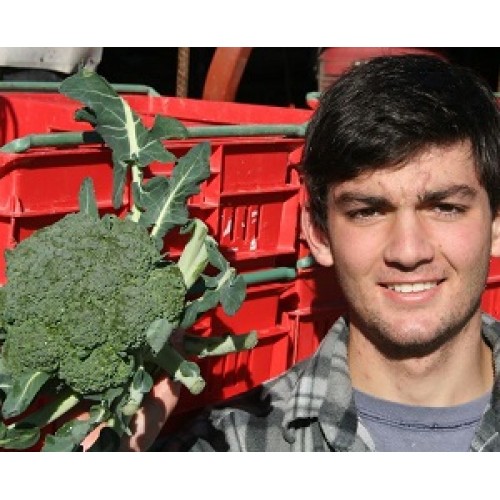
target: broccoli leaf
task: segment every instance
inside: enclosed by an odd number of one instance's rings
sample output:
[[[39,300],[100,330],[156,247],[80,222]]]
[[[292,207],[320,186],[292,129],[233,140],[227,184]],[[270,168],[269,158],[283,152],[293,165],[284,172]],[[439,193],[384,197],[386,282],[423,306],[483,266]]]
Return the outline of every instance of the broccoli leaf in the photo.
[[[203,337],[187,334],[183,336],[183,348],[188,354],[200,357],[224,355],[230,353],[244,350],[251,349],[257,344],[257,335],[256,331],[251,331],[246,334],[235,335],[229,334],[223,336],[207,337]]]
[[[78,113],[79,119],[85,119],[93,125],[96,131],[113,151],[113,162],[117,169],[114,176],[113,201],[119,204],[114,206],[119,209],[126,172],[124,165],[134,165],[142,169],[153,161],[171,162],[175,160],[175,156],[166,150],[160,139],[172,137],[185,137],[187,133],[185,127],[178,120],[160,116],[156,118],[152,128],[148,130],[142,123],[138,116],[129,105],[112,87],[105,79],[88,69],[82,69],[62,82],[59,89],[61,93],[85,103],[88,107]]]
[[[142,402],[143,396],[151,390],[153,386],[153,380],[150,374],[141,365],[134,375],[126,402],[120,406],[120,411],[124,416],[129,417],[133,415],[137,410]]]
[[[178,368],[173,374],[173,380],[181,382],[190,392],[191,394],[195,395],[199,394],[203,390],[205,386],[205,382],[200,374],[200,370],[198,365],[192,362],[185,360],[179,363]]]
[[[84,438],[98,425],[103,422],[109,415],[109,411],[106,406],[100,405],[95,405],[90,408],[89,414],[89,418],[84,420],[76,419],[71,420],[59,427],[55,434],[46,436],[43,447],[41,451],[46,452],[67,452],[77,450]]]
[[[236,271],[232,268],[220,252],[217,242],[212,237],[208,237],[206,242],[206,246],[208,254],[209,262],[211,265],[220,270],[220,272],[215,278],[211,277],[205,277],[205,283],[208,289],[216,289],[221,304],[225,313],[229,315],[234,315],[240,307],[246,296],[246,285],[242,276],[236,275]]]
[[[116,208],[120,207],[122,203],[122,198],[124,190],[127,180],[128,164],[118,158],[114,154],[112,155],[113,161],[113,190],[112,197],[113,207]]]
[[[171,334],[177,325],[170,322],[166,318],[161,318],[156,320],[151,324],[146,332],[146,338],[151,349],[154,354],[158,353],[168,340]]]
[[[188,303],[180,326],[186,328],[192,325],[202,313],[214,308],[220,303],[225,313],[229,315],[234,315],[240,307],[246,296],[246,284],[242,276],[236,274],[235,269],[231,267],[229,263],[220,252],[217,242],[210,236],[205,236],[204,243],[204,248],[206,249],[207,259],[209,264],[220,271],[216,276],[201,275],[205,286],[203,294],[196,299]]]
[[[219,302],[219,293],[215,290],[206,290],[202,296],[195,300],[187,303],[183,317],[179,327],[183,328],[187,328],[193,325],[198,318],[199,315],[216,307]]]
[[[33,400],[43,385],[49,380],[50,376],[49,374],[42,372],[32,372],[34,373],[25,374],[14,380],[14,382],[11,388],[7,393],[6,399],[4,400],[1,411],[4,418],[10,418],[18,415],[28,408],[29,405]]]
[[[245,282],[220,252],[216,240],[209,235],[206,223],[189,215],[188,198],[200,192],[202,183],[210,177],[210,146],[208,142],[196,144],[179,160],[167,150],[162,141],[169,138],[187,137],[187,129],[176,119],[158,116],[148,130],[139,117],[105,80],[92,71],[82,70],[61,83],[60,92],[83,102],[84,106],[76,112],[75,118],[89,123],[112,152],[113,168],[113,188],[111,193],[114,208],[120,208],[126,186],[130,188],[133,205],[124,221],[111,213],[101,217],[91,177],[83,181],[79,195],[80,214],[70,214],[57,223],[52,234],[50,228],[28,240],[35,248],[36,265],[27,265],[29,280],[20,281],[24,302],[18,311],[26,311],[32,303],[37,306],[23,315],[33,321],[25,331],[30,332],[51,308],[39,306],[48,297],[54,297],[57,310],[56,320],[50,319],[50,326],[64,324],[64,315],[68,313],[72,324],[82,320],[90,325],[85,331],[99,333],[99,342],[112,336],[103,333],[109,331],[138,333],[128,341],[120,337],[118,344],[120,352],[115,354],[116,343],[97,345],[90,343],[91,356],[99,354],[98,365],[83,366],[83,376],[102,374],[101,380],[86,389],[67,364],[57,373],[35,372],[14,378],[6,369],[0,352],[0,396],[4,399],[1,410],[4,419],[20,415],[39,399],[35,398],[49,378],[52,399],[9,425],[0,421],[0,448],[25,449],[37,443],[49,424],[56,424],[55,434],[44,437],[42,451],[81,451],[84,438],[102,424],[106,426],[90,451],[110,451],[118,449],[119,437],[130,432],[130,419],[143,403],[144,395],[151,391],[153,379],[149,369],[163,368],[172,379],[181,382],[194,396],[204,390],[205,382],[197,364],[184,358],[176,349],[170,337],[182,317],[182,325],[192,325],[200,314],[221,305],[227,314],[234,314],[245,297]],[[256,340],[255,331],[248,334],[206,339],[201,342],[192,341],[186,351],[200,356],[219,355],[254,347]],[[163,237],[176,226],[182,234],[192,233],[177,262],[166,261],[163,252]],[[171,176],[156,175],[146,183],[144,169],[153,162],[174,163]],[[70,410],[83,400],[92,404],[87,420],[75,419],[60,423]],[[156,281],[158,267],[168,263],[176,282]],[[82,249],[92,248],[99,265],[85,267]],[[10,257],[9,300],[18,274],[15,259]],[[24,264],[32,262],[30,252],[20,252],[27,244],[22,241],[14,254]],[[92,308],[102,303],[110,322],[102,323]],[[70,293],[87,278],[98,284],[83,287],[81,295]],[[62,281],[64,291],[51,296],[52,283]],[[56,361],[72,350],[65,345],[56,353]],[[39,278],[54,273],[51,285],[43,285]],[[3,327],[9,341],[9,324],[0,325],[0,343],[6,340],[2,337]],[[116,279],[107,263],[120,262]],[[26,291],[28,282],[35,283],[33,293]],[[175,296],[172,308],[166,307],[170,295]],[[120,304],[118,308],[110,306],[115,295]],[[69,314],[87,307],[85,315]],[[38,342],[35,349],[42,349],[48,343]],[[81,350],[78,335],[75,341],[78,354]],[[123,320],[131,327],[117,328]],[[43,238],[56,235],[56,243]],[[165,296],[160,290],[165,285]]]
[[[102,403],[106,403],[110,407],[116,399],[120,397],[123,393],[123,388],[119,387],[112,387],[101,393],[93,395],[86,395],[86,399],[91,400],[98,401]]]
[[[219,288],[220,302],[225,313],[229,315],[233,315],[237,312],[244,300],[246,295],[246,284],[243,277],[240,275],[231,274],[231,278],[223,282],[223,286]]]
[[[92,125],[93,126],[97,125],[97,119],[95,114],[92,109],[91,109],[87,107],[83,107],[85,108],[78,109],[75,113],[75,120],[78,121],[85,121]]]
[[[197,218],[193,218],[179,230],[181,234],[191,233],[191,237],[185,246],[177,262],[177,265],[182,274],[185,285],[188,290],[198,281],[209,262],[206,244],[208,232],[208,228],[204,222]]]
[[[40,438],[40,430],[37,426],[15,427],[8,427],[2,422],[0,422],[0,447],[7,449],[18,450],[23,450],[29,448],[37,443]]]
[[[12,382],[11,377],[5,374],[0,373],[0,390],[4,392],[8,392],[12,387]]]
[[[46,452],[68,452],[75,451],[83,440],[91,430],[91,426],[87,420],[81,420],[73,419],[60,427],[57,431],[55,435],[47,435],[45,438],[44,445],[41,451]]]
[[[210,174],[209,160],[210,150],[209,144],[205,142],[197,145],[190,149],[188,153],[181,158],[176,165],[169,179],[161,180],[153,179],[145,184],[140,194],[139,204],[143,209],[138,222],[145,227],[152,227],[151,236],[157,238],[162,238],[172,227],[181,226],[187,223],[189,216],[186,200],[191,196],[200,192],[200,183],[208,178]]]
[[[192,301],[187,303],[180,327],[185,328],[191,327],[201,314],[214,308],[220,303],[225,313],[229,315],[235,314],[240,307],[246,295],[246,284],[242,276],[236,276],[234,269],[230,268],[226,271],[221,273],[215,277],[202,276],[206,284],[204,294]],[[213,285],[215,288],[209,288],[208,285]]]

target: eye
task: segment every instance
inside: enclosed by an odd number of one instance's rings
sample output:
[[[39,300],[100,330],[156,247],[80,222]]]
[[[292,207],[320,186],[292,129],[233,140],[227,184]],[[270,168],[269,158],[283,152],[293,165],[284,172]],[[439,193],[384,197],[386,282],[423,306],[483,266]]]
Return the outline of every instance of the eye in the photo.
[[[455,217],[460,215],[466,212],[467,207],[462,205],[450,203],[440,203],[431,208],[436,214],[448,217]]]
[[[346,216],[350,219],[357,220],[365,220],[374,218],[382,214],[379,209],[368,207],[362,208],[348,211]]]

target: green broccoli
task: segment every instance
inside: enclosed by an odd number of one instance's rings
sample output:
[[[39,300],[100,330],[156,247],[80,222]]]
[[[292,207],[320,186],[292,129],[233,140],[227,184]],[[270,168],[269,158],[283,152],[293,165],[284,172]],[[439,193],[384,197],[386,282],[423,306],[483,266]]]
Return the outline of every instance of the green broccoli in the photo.
[[[235,314],[245,297],[245,283],[220,253],[216,241],[208,235],[208,228],[201,220],[189,218],[186,201],[210,175],[208,143],[201,143],[191,148],[184,157],[177,159],[166,150],[160,139],[186,130],[173,119],[159,118],[151,130],[147,130],[122,98],[99,76],[83,71],[68,78],[60,88],[90,101],[83,112],[113,151],[114,184],[112,197],[115,205],[122,197],[125,179],[130,179],[133,205],[125,217],[109,214],[100,216],[91,179],[85,179],[80,190],[80,212],[66,215],[52,225],[40,229],[5,253],[7,282],[0,292],[0,397],[1,401],[0,448],[25,449],[39,442],[43,428],[83,401],[91,416],[85,421],[72,419],[45,438],[43,451],[68,451],[77,449],[85,436],[102,422],[119,434],[129,432],[129,420],[153,386],[153,377],[159,368],[182,383],[195,395],[206,385],[197,364],[184,358],[170,343],[171,333],[178,328],[187,329],[205,312],[221,304],[226,314]],[[194,355],[218,355],[255,346],[255,331],[233,342],[212,338],[206,350],[203,339],[187,342],[185,351]],[[187,237],[187,243],[176,261],[163,252],[164,236],[175,226]],[[157,176],[143,182],[143,169],[153,160],[174,161],[175,165],[170,177]],[[23,414],[42,399],[40,409]],[[213,275],[204,274],[209,267]]]
[[[52,410],[43,409],[40,418],[31,415],[28,422],[41,428],[82,400],[97,401],[101,408],[100,417],[108,419],[121,432],[127,432],[127,418],[140,406],[143,394],[150,390],[153,381],[144,367],[158,366],[183,383],[195,394],[202,390],[204,382],[196,365],[186,360],[167,343],[170,333],[191,315],[207,309],[199,305],[199,292],[189,301],[189,289],[209,263],[209,252],[205,246],[208,228],[200,221],[194,221],[185,228],[192,231],[190,240],[177,263],[165,259],[147,229],[127,218],[122,219],[108,214],[101,218],[92,213],[80,212],[67,215],[55,223],[34,233],[12,250],[6,251],[6,268],[7,282],[1,292],[3,306],[0,310],[0,320],[4,326],[4,339],[1,352],[0,381],[7,381],[7,397],[2,408],[3,417],[17,416],[26,409],[40,389],[47,385],[55,402]],[[0,448],[2,444],[2,430],[8,435],[3,446],[11,447],[12,432],[20,429],[0,426]],[[101,421],[89,421],[87,431]],[[39,434],[33,434],[32,441],[38,440]]]
[[[147,231],[132,221],[111,216],[99,219],[83,213],[69,214],[55,224],[41,230],[19,244],[15,250],[6,252],[7,283],[4,289],[5,296],[4,315],[7,332],[3,350],[6,369],[14,376],[37,371],[43,371],[59,378],[76,392],[85,395],[101,393],[106,388],[120,387],[128,382],[136,366],[143,361],[137,357],[149,346],[146,339],[147,329],[154,320],[165,318],[172,323],[178,323],[184,308],[186,289],[180,272],[175,264],[161,267],[162,257]]]

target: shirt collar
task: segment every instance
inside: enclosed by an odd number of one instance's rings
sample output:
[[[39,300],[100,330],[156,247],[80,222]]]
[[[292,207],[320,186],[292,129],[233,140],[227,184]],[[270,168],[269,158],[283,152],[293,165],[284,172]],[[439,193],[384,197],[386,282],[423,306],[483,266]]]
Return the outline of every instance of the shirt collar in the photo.
[[[357,434],[358,425],[347,361],[347,349],[348,327],[345,319],[341,317],[334,324],[323,340],[315,354],[302,365],[302,371],[295,385],[285,406],[284,421],[285,437],[289,440],[293,440],[293,430],[297,421],[309,421],[317,419],[326,440],[332,449],[346,450],[353,446],[357,440],[361,439]]]

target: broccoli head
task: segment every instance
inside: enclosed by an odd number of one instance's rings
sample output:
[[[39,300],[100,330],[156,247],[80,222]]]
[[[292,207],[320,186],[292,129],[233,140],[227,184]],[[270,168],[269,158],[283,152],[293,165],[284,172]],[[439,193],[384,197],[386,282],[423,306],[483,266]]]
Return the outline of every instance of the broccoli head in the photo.
[[[141,356],[148,348],[146,333],[149,327],[155,320],[165,318],[171,323],[177,323],[183,311],[186,290],[181,273],[175,264],[164,263],[160,252],[146,229],[134,222],[109,215],[100,218],[84,213],[68,214],[57,222],[38,231],[23,241],[14,249],[6,252],[6,266],[7,282],[3,290],[4,307],[2,317],[6,332],[3,353],[7,370],[14,376],[39,371],[51,374],[82,395],[96,394],[108,388],[124,386],[130,379]]]

